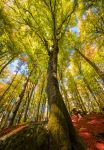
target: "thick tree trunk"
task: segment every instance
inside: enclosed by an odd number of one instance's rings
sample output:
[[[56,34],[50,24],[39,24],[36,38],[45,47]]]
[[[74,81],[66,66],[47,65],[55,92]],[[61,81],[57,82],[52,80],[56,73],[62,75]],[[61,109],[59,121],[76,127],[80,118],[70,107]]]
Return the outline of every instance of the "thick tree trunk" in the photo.
[[[96,64],[90,60],[83,54],[77,49],[77,52],[90,64],[94,69],[101,79],[102,79],[102,80],[104,84],[104,72],[102,72]]]
[[[50,134],[50,150],[73,150],[84,150],[84,147],[79,138],[74,128],[70,117],[65,105],[62,97],[60,93],[59,88],[57,77],[57,64],[58,46],[56,45],[54,45],[53,50],[50,52],[49,59],[47,74],[47,91],[48,99],[50,110],[50,114],[49,118],[48,127]]]

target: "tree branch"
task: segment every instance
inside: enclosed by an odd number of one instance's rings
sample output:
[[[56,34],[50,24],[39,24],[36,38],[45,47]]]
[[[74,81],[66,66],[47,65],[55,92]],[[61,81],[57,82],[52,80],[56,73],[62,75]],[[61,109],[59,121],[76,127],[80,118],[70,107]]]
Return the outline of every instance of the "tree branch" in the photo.
[[[67,22],[66,28],[68,26],[68,23],[69,23],[71,16],[74,13],[77,6],[77,0],[75,0],[75,3],[71,12],[66,17],[62,22],[61,25],[58,27],[58,29],[57,29],[57,35],[59,35],[63,26],[64,23]],[[69,19],[69,20],[68,20]],[[67,21],[68,21],[68,22]]]

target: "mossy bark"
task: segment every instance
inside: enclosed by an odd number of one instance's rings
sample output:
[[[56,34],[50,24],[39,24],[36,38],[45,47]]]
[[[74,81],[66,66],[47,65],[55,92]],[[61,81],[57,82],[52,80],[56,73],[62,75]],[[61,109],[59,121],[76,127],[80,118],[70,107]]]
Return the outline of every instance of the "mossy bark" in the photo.
[[[49,136],[47,131],[43,125],[31,125],[29,126],[24,128],[24,129],[9,137],[4,139],[5,140],[0,140],[0,150],[42,150],[40,149],[45,150],[49,150],[48,147],[48,140]]]
[[[56,42],[52,50],[49,55],[49,60],[47,74],[47,90],[48,100],[50,108],[50,114],[49,118],[48,127],[50,134],[50,150],[85,150],[85,148],[79,137],[76,132],[71,121],[71,119],[64,103],[63,99],[59,90],[59,87],[57,77],[57,65],[58,47]]]

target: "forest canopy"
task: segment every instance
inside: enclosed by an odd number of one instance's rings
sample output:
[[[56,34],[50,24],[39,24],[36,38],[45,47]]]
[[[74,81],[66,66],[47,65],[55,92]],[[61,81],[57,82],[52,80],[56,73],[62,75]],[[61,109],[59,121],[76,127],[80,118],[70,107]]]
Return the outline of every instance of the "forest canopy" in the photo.
[[[53,130],[51,134],[56,136],[55,133],[58,129],[58,125],[61,124],[63,138],[69,137],[64,132],[62,127],[68,128],[70,132],[70,123],[68,123],[68,116],[73,108],[77,108],[82,112],[86,113],[97,112],[103,112],[104,104],[104,4],[103,0],[1,0],[0,3],[0,123],[0,128],[9,127],[21,123],[33,121],[40,121],[49,120],[48,123],[49,131]],[[53,129],[54,123],[57,125],[57,129]],[[60,122],[67,122],[62,125]]]

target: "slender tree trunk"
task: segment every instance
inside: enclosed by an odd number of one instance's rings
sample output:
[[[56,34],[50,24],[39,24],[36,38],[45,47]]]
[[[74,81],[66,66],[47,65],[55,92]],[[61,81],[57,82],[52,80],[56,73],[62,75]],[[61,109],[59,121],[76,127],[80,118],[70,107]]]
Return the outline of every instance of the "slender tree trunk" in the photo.
[[[79,98],[79,103],[80,101],[81,108],[83,112],[87,112],[86,108],[83,101],[81,96],[78,90],[77,90]]]
[[[104,91],[104,85],[102,84],[100,84],[102,83],[97,80],[100,80],[95,77],[95,81],[97,82],[99,86],[102,90],[103,93]]]
[[[29,95],[29,90],[27,93],[26,99],[26,103],[24,115],[24,119],[23,119],[25,123],[27,120],[27,118],[28,110],[30,102]]]
[[[21,107],[22,107],[20,111],[17,115],[16,119],[15,124],[19,124],[22,118],[22,115],[24,111],[24,108],[26,104],[26,99],[24,103]]]
[[[4,127],[3,126],[4,120],[6,115],[8,118],[8,113],[7,115],[5,111],[4,111],[1,117],[0,122],[0,128]]]
[[[48,128],[50,132],[50,150],[83,150],[85,149],[78,136],[73,126],[71,119],[64,103],[63,99],[59,90],[59,87],[57,77],[57,64],[58,48],[57,43],[55,43],[51,52],[50,51],[48,67],[47,72],[47,91],[48,99],[50,110],[50,114],[48,124]]]
[[[70,102],[69,101],[67,92],[62,82],[61,81],[60,87],[65,99],[65,103],[67,107],[69,113],[71,111],[70,106]]]
[[[80,108],[81,109],[79,105],[78,101],[76,101],[76,96],[75,98],[72,94],[72,100],[74,104],[74,107],[79,109]]]
[[[86,112],[87,111],[83,101],[77,88],[77,86],[75,82],[76,81],[74,81],[76,93],[77,95],[77,100],[78,100],[82,111],[84,112],[85,111]]]
[[[44,79],[42,82],[41,92],[40,93],[40,97],[37,110],[36,121],[40,120],[39,119],[39,114],[40,106],[42,98],[43,91],[44,87]]]
[[[103,85],[98,81],[96,77],[95,76],[95,81],[96,81],[100,89],[100,91],[102,94],[100,96],[100,92],[98,95],[99,96],[97,96],[103,108],[104,104],[104,85]]]
[[[26,79],[24,83],[23,87],[20,94],[19,95],[16,101],[16,104],[15,104],[11,113],[8,119],[7,126],[7,127],[12,126],[16,115],[20,105],[24,96],[25,91],[29,81],[29,79],[31,75],[33,70],[32,70],[29,75],[27,79],[27,76]]]
[[[48,121],[48,101],[46,97],[45,98],[46,102],[45,106],[44,117],[43,116],[44,121]]]
[[[90,60],[83,54],[77,49],[77,52],[90,64],[94,69],[99,76],[102,80],[104,83],[104,72],[102,72],[96,64]]]
[[[24,122],[28,121],[27,120],[27,116],[28,112],[31,99],[34,91],[36,87],[37,83],[36,84],[32,86],[30,93],[30,95],[28,92],[26,103],[27,101],[26,106],[24,116]]]
[[[84,76],[83,79],[87,87],[95,101],[101,111],[101,105],[98,101],[92,90],[89,85],[86,79],[85,78]]]
[[[0,103],[1,101],[5,96],[7,92],[8,92],[12,85],[14,81],[15,80],[18,73],[21,68],[21,64],[20,67],[18,69],[11,82],[7,88],[1,96],[0,99]]]
[[[0,67],[1,68],[4,66],[7,61],[8,60],[3,61],[3,60],[0,60],[4,62],[1,62]]]
[[[95,111],[94,107],[90,98],[88,91],[87,90],[89,89],[83,88],[85,89],[85,93],[88,99],[87,102],[88,100],[88,106],[89,112],[91,112],[91,108],[93,112]]]
[[[64,96],[66,105],[68,109],[68,112],[72,111],[70,109],[70,103],[68,98],[68,94],[66,90],[63,82],[62,72],[61,70],[59,74],[61,83],[60,84],[61,91],[62,91]]]
[[[8,121],[9,116],[13,107],[13,104],[11,107],[11,102],[13,101],[11,101],[7,108],[8,113],[6,114],[5,114],[4,118],[4,122],[2,126],[2,128],[8,127],[6,125]]]
[[[15,57],[12,58],[1,68],[0,73],[1,74],[6,67],[11,63],[14,58]]]
[[[15,98],[14,97],[13,94],[15,94],[14,89],[18,87],[20,83],[19,82],[14,86],[13,90],[9,91],[12,93],[10,93],[8,98],[11,99]],[[20,81],[24,79],[22,77],[21,75]],[[5,98],[4,97],[4,99],[5,99]]]
[[[71,78],[73,81],[75,89],[75,91],[74,91],[76,95],[76,101],[78,101],[78,104],[82,111],[85,112],[86,112],[86,109],[83,101],[78,90],[77,85],[72,75],[71,76],[71,72],[70,74]]]
[[[1,59],[7,56],[7,52],[3,52],[5,53],[0,54],[0,59]]]

